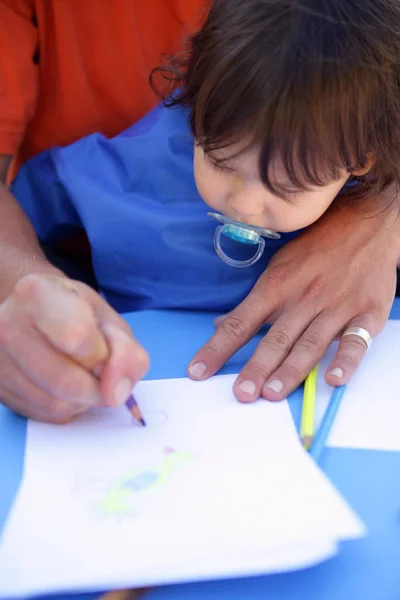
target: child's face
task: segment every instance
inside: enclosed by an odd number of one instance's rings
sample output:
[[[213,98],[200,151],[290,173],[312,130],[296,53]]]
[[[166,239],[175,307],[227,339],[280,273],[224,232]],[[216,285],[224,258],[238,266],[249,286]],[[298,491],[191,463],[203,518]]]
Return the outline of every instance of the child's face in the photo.
[[[206,156],[201,148],[196,143],[194,157],[194,174],[198,192],[209,206],[232,219],[248,224],[270,229],[279,232],[296,231],[313,223],[325,212],[349,178],[349,173],[344,170],[339,179],[320,187],[312,187],[306,192],[296,192],[282,169],[278,164],[271,167],[270,180],[286,190],[287,201],[272,194],[265,186],[259,177],[258,154],[256,150],[250,150],[227,162],[223,168],[213,163],[212,159],[224,160],[224,150],[218,151],[211,157]],[[227,157],[234,153],[229,147]]]

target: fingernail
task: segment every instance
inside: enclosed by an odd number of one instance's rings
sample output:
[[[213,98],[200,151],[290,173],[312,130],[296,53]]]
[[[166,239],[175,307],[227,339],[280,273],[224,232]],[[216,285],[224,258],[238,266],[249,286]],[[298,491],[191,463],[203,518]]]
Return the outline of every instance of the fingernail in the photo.
[[[113,398],[115,406],[120,406],[124,404],[127,400],[132,390],[133,385],[129,379],[123,377],[116,386],[114,390],[114,394]]]
[[[328,375],[332,375],[338,378],[343,378],[344,374],[344,373],[343,369],[337,367],[333,369],[328,374]]]
[[[238,386],[240,390],[249,395],[254,395],[256,391],[256,386],[254,382],[250,380],[244,380]]]
[[[207,370],[207,367],[205,363],[200,361],[195,363],[189,367],[189,374],[196,378],[200,378],[204,376]]]
[[[264,386],[265,388],[270,389],[279,394],[280,393],[281,393],[283,389],[283,385],[282,381],[276,379],[269,382]]]

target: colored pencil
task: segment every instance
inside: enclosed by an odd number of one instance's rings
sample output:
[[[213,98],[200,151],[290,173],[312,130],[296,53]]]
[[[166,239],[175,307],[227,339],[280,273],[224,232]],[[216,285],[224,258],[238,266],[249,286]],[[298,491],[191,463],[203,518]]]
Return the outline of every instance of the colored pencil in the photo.
[[[310,373],[305,380],[303,398],[300,433],[302,443],[305,448],[309,449],[313,440],[315,432],[315,409],[318,365]]]
[[[146,426],[146,424],[140,411],[139,407],[133,394],[132,393],[126,402],[126,406],[136,422],[142,426]]]
[[[312,445],[309,452],[312,457],[317,461],[319,460],[326,443],[326,441],[330,432],[346,388],[346,386],[344,385],[334,389],[328,406],[319,428],[316,434]]]

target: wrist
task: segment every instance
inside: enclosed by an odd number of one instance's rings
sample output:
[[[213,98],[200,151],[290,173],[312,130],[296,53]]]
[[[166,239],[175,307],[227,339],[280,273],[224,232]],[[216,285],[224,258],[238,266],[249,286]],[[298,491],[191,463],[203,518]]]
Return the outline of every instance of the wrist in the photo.
[[[4,259],[0,275],[0,302],[3,302],[7,297],[11,295],[17,282],[25,276],[30,274],[43,275],[49,275],[66,278],[68,277],[60,270],[47,261],[44,256],[34,256],[22,257],[19,255],[14,260],[9,255],[6,267]]]
[[[325,247],[336,246],[341,240],[346,241],[347,252],[352,245],[356,248],[374,242],[383,248],[388,260],[392,258],[400,262],[400,208],[399,203],[392,190],[391,194],[386,192],[386,197],[375,197],[368,199],[347,201],[343,202],[338,201],[331,205],[330,209],[323,215],[319,221],[309,228],[318,231],[318,237]]]

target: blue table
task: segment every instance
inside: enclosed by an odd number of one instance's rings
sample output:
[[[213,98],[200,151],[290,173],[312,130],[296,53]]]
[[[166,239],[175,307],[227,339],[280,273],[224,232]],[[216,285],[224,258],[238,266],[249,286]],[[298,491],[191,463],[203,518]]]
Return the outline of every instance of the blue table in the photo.
[[[192,584],[156,589],[146,595],[146,600],[188,600],[224,598],[231,600],[267,599],[272,600],[339,600],[353,598],[357,600],[400,600],[400,453],[333,449],[326,449],[321,464],[328,476],[348,500],[368,526],[369,534],[365,540],[344,543],[338,556],[318,566],[294,573],[246,579]],[[139,341],[150,351],[152,363],[147,379],[153,379],[186,376],[186,365],[195,352],[213,333],[213,315],[176,312],[143,312],[126,316]],[[26,425],[25,421],[0,406],[0,528],[4,523],[21,479]],[[246,359],[250,356],[257,342],[256,337],[223,368],[225,373],[238,372]],[[301,392],[294,392],[289,401],[295,421],[299,423],[301,403]],[[396,300],[390,318],[400,318],[400,300]],[[75,600],[90,600],[99,595],[74,595]]]

